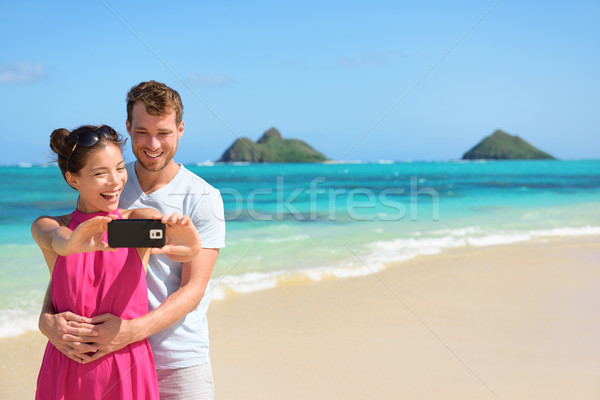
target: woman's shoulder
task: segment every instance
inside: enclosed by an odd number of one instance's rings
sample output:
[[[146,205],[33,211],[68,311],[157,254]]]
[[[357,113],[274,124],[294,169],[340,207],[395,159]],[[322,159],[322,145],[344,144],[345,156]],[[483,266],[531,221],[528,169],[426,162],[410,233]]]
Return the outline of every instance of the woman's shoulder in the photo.
[[[38,217],[34,220],[33,225],[38,225],[57,224],[60,226],[69,226],[71,218],[71,214],[65,214],[67,215],[55,216],[51,216],[43,215]]]
[[[151,219],[153,215],[160,215],[159,211],[149,208],[138,208],[125,210],[120,209],[119,212],[124,219]]]
[[[49,236],[51,239],[51,232],[61,227],[68,227],[71,219],[71,215],[51,216],[42,215],[34,220],[31,226],[31,234],[33,238],[43,250],[50,248]]]

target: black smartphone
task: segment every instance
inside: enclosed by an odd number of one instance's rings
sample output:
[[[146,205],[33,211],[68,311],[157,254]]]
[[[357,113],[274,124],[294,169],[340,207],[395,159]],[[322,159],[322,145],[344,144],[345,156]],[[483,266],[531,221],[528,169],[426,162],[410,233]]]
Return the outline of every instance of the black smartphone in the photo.
[[[110,247],[117,248],[123,247],[132,248],[161,247],[165,246],[165,225],[161,220],[145,219],[119,219],[108,222],[108,243]]]

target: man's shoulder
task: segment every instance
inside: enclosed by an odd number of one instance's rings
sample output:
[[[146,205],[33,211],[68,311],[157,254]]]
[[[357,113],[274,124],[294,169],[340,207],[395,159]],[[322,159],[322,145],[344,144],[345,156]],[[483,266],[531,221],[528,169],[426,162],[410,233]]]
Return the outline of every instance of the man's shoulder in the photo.
[[[198,191],[204,194],[216,194],[220,191],[214,187],[203,179],[189,170],[183,165],[181,165],[180,170],[176,178],[176,187],[181,185],[189,187],[191,191]]]
[[[125,165],[127,172],[128,177],[122,193],[120,203],[120,207],[125,208],[130,208],[135,201],[140,197],[141,193],[141,189],[137,180],[137,176],[135,172],[134,162],[130,162]]]
[[[130,161],[125,164],[126,169],[128,172],[129,173],[130,171],[134,171],[134,169],[135,161]]]

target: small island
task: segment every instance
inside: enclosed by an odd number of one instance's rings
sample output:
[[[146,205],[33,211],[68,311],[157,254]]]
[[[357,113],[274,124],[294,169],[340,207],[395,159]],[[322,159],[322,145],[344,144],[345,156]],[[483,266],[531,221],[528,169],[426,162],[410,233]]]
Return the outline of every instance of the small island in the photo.
[[[478,144],[464,154],[462,158],[464,160],[486,159],[493,160],[506,160],[529,159],[556,159],[544,151],[538,149],[516,135],[511,135],[501,130],[497,130],[492,134],[485,138]]]
[[[319,162],[328,161],[325,156],[303,141],[296,139],[283,139],[279,131],[275,128],[271,128],[264,133],[257,143],[248,138],[244,138],[238,139],[226,150],[218,161],[221,162],[255,162],[259,163],[270,162],[288,162],[292,163],[313,162]]]

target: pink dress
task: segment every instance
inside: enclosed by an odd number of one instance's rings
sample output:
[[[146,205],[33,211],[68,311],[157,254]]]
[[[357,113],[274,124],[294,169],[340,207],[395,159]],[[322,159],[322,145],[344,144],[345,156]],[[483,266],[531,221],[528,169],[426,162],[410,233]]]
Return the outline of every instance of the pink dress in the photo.
[[[101,251],[73,254],[69,256],[58,256],[52,273],[51,290],[54,307],[57,313],[68,311],[87,317],[110,313],[126,320],[135,318],[148,313],[148,296],[144,269],[137,250],[132,248],[121,248],[114,252],[105,252]],[[49,342],[46,348],[37,382],[36,399],[158,399],[158,388],[154,361],[147,339],[131,344],[118,351],[109,354],[95,361],[85,364],[80,364],[68,358]],[[105,212],[86,214],[76,210],[71,215],[70,229],[74,230],[79,224],[96,216],[110,214]],[[122,218],[118,211],[110,213]]]

